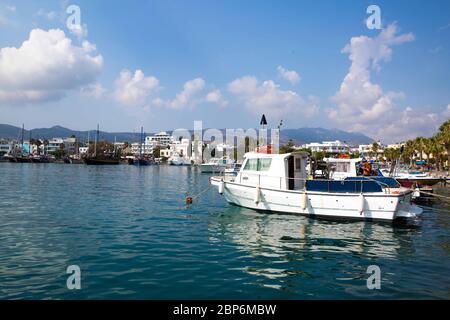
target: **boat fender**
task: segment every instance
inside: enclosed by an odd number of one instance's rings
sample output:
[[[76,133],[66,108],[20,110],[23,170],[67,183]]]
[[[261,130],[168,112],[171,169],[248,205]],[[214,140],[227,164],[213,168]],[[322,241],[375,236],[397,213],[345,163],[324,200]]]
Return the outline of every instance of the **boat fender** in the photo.
[[[257,205],[260,201],[261,193],[260,188],[258,185],[255,189],[255,194],[254,201]]]
[[[186,204],[188,205],[193,203],[193,198],[191,196],[187,196],[186,199]]]
[[[304,210],[305,210],[307,206],[307,202],[308,198],[307,197],[307,193],[305,192],[301,194],[300,205],[301,209]]]
[[[360,215],[362,215],[364,211],[365,201],[365,199],[362,193],[361,195],[360,193],[359,198],[359,211]]]
[[[224,182],[225,181],[221,180],[218,186],[218,190],[219,194],[223,194],[224,190]]]

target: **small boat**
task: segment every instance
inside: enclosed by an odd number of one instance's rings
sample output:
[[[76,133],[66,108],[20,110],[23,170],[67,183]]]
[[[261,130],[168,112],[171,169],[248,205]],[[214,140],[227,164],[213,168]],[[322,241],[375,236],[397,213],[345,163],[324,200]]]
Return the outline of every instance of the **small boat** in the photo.
[[[200,165],[201,172],[204,173],[219,173],[224,172],[225,169],[230,168],[234,165],[234,160],[224,157],[222,158],[212,158],[206,163]]]
[[[116,165],[120,164],[120,157],[117,156],[115,148],[113,153],[111,152],[103,151],[102,153],[98,153],[97,150],[97,143],[99,140],[99,125],[97,125],[97,129],[96,134],[94,145],[94,153],[91,155],[89,155],[83,159],[84,163],[87,165]]]
[[[144,157],[139,157],[137,158],[131,158],[127,159],[129,165],[143,166],[147,166],[152,164],[152,161],[150,159],[142,158]]]
[[[50,162],[49,158],[45,156],[35,155],[31,157],[30,158],[31,162],[34,163],[48,163]]]
[[[328,179],[314,180],[307,179],[306,164],[309,154],[302,152],[296,152],[284,154],[264,154],[251,152],[246,154],[244,162],[237,176],[215,176],[210,178],[210,183],[218,189],[219,194],[222,194],[229,203],[259,211],[289,213],[316,217],[391,221],[403,218],[414,218],[420,216],[422,209],[411,203],[412,190],[395,185],[389,184],[393,179],[387,181],[388,183],[367,177],[350,177],[340,181]],[[388,179],[382,177],[378,179]]]
[[[171,165],[178,166],[190,166],[191,164],[190,158],[189,160],[188,158],[178,155],[180,154],[174,154],[168,159],[168,163]]]
[[[116,165],[120,164],[120,159],[115,158],[97,157],[88,157],[83,159],[85,164],[88,165]]]
[[[239,172],[242,165],[243,164],[234,163],[232,166],[224,169],[224,174],[227,175],[237,175],[238,171]]]
[[[425,173],[418,171],[408,171],[404,172],[398,172],[393,175],[394,178],[401,183],[404,187],[425,186],[432,186],[440,182],[445,182],[445,178],[433,177],[428,174],[429,173]]]
[[[4,157],[10,162],[15,163],[29,163],[31,162],[31,158],[27,156],[15,155],[8,155]]]

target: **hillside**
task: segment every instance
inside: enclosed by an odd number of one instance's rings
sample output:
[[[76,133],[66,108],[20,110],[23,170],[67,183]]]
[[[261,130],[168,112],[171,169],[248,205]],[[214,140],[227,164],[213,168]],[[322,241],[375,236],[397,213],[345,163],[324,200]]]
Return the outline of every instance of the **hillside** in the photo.
[[[297,144],[335,140],[339,140],[344,141],[350,144],[368,144],[374,142],[371,138],[359,133],[348,132],[336,129],[312,128],[300,128],[296,129],[283,129],[281,132],[281,142],[285,143],[291,139]],[[59,126],[54,126],[50,128],[37,128],[31,130],[31,134],[32,138],[49,139],[56,137],[67,137],[74,135],[82,141],[87,141],[88,135],[88,131],[79,131],[73,130]],[[122,141],[134,142],[139,141],[140,133],[124,132],[108,132],[100,131],[100,140],[115,141],[113,140]],[[19,139],[21,135],[21,128],[5,124],[0,124],[0,138],[13,139]],[[91,142],[95,135],[95,130],[91,130],[89,133]],[[29,130],[24,130],[24,138],[28,139],[30,135]]]

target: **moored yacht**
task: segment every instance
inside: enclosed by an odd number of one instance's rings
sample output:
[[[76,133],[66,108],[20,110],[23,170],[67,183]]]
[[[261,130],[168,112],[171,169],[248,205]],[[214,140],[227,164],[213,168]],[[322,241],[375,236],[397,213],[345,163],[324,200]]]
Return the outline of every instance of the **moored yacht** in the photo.
[[[276,212],[335,218],[347,218],[383,220],[391,221],[398,218],[413,218],[419,216],[423,210],[411,203],[412,190],[367,177],[347,178],[341,181],[327,179],[319,180],[308,180],[305,168],[308,157],[308,153],[298,152],[283,154],[265,154],[252,152],[246,154],[242,167],[236,177],[228,176],[216,176],[210,178],[211,184],[217,187],[220,194],[222,194],[229,203],[261,211]]]
[[[168,159],[168,163],[171,165],[180,166],[190,166],[191,164],[191,163],[190,159],[187,158],[182,156],[177,153],[173,155]]]
[[[223,173],[226,168],[230,168],[234,165],[234,161],[231,159],[224,157],[222,158],[212,158],[206,163],[200,165],[201,172],[204,173]]]

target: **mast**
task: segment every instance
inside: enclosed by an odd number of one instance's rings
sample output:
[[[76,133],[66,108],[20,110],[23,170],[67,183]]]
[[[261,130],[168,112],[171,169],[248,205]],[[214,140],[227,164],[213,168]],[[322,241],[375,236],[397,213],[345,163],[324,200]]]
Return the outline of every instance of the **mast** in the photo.
[[[142,153],[143,143],[143,126],[141,126],[141,130],[140,143],[140,158],[142,158],[142,155],[143,151]]]
[[[24,137],[24,124],[22,124],[21,137],[21,153],[20,151],[21,155],[23,153]]]
[[[94,150],[94,155],[96,158],[97,154],[97,143],[99,136],[99,123],[97,126],[96,137],[95,135]]]
[[[32,131],[34,130],[30,130],[30,139],[28,141],[28,154],[32,155],[31,154],[31,131]]]

